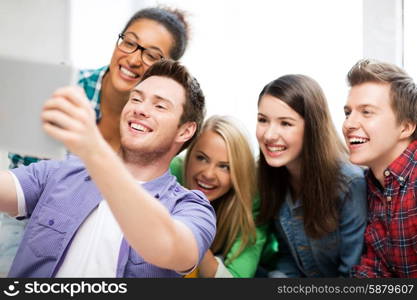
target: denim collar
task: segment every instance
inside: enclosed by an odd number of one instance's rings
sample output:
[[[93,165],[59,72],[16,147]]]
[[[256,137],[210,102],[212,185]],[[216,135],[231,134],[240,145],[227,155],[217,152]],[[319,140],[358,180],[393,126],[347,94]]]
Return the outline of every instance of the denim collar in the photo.
[[[299,208],[302,206],[302,202],[299,197],[296,201],[293,201],[291,194],[292,193],[288,190],[287,189],[285,200],[289,208],[292,210]]]

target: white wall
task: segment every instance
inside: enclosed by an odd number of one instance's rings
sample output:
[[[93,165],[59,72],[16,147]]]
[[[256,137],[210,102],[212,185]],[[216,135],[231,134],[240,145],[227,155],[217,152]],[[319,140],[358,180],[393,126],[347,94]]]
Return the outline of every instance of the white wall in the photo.
[[[350,67],[363,56],[362,47],[362,0],[274,0],[227,0],[198,1],[186,0],[166,0],[153,2],[172,4],[189,11],[193,32],[193,37],[189,48],[183,60],[198,78],[207,97],[208,114],[230,114],[236,116],[246,124],[254,142],[256,121],[257,97],[264,85],[282,75],[290,73],[302,73],[313,77],[321,84],[328,98],[332,115],[338,131],[344,119],[343,108],[347,91],[345,76]]]
[[[404,0],[404,66],[407,72],[417,81],[417,14],[417,1],[413,0]]]
[[[19,57],[34,60],[57,62],[68,62],[70,58],[69,22],[70,14],[70,1],[64,0],[1,0],[0,5],[0,55]],[[0,168],[5,169],[8,165],[7,155],[4,151],[0,151]]]
[[[56,59],[70,57],[75,66],[81,68],[96,68],[108,63],[118,34],[132,14],[140,8],[157,4],[172,5],[188,11],[192,32],[192,38],[188,50],[182,60],[199,80],[207,98],[208,114],[230,114],[241,120],[246,125],[255,146],[254,135],[256,120],[256,103],[259,92],[266,83],[286,73],[303,73],[316,79],[322,86],[328,98],[333,119],[339,132],[344,118],[343,107],[347,92],[345,80],[346,73],[357,60],[375,50],[379,51],[379,56],[388,51],[396,56],[399,52],[398,41],[400,34],[398,22],[401,18],[398,5],[403,0],[274,0],[218,0],[204,1],[182,0],[71,0],[0,0],[0,35],[3,41],[13,41],[9,43],[0,42],[0,54],[16,49],[16,34],[24,39],[26,48],[21,47],[20,54],[38,56]],[[417,51],[415,15],[416,0],[405,0],[405,53],[404,58],[406,69],[411,73],[417,71]],[[51,26],[51,22],[70,17],[71,42],[69,49],[54,49],[54,43],[50,44],[47,39],[61,38],[60,32],[68,29]],[[59,8],[66,4],[67,15],[44,13]],[[392,47],[376,47],[373,38]],[[377,35],[372,35],[378,26],[385,28]],[[41,22],[34,18],[41,13]],[[0,152],[0,167],[4,156]]]
[[[7,155],[5,151],[0,151],[0,170],[3,170],[7,168],[8,166]]]
[[[363,40],[364,42],[364,57],[376,59],[403,66],[403,0],[363,0],[364,17]]]
[[[147,0],[71,0],[71,57],[75,66],[79,68],[97,68],[109,63],[118,36],[128,20],[136,10],[147,5]]]
[[[0,47],[0,55],[5,55],[16,56],[29,59],[54,62],[67,61],[69,58],[69,35],[70,1],[64,0],[1,0],[0,5],[0,34],[1,38]]]

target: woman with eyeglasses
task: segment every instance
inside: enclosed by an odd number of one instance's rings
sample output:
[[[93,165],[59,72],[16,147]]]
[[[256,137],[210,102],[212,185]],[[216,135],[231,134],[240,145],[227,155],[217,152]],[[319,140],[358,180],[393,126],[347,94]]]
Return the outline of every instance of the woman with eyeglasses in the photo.
[[[178,60],[185,52],[188,42],[188,24],[185,19],[184,13],[176,9],[155,7],[140,10],[132,16],[118,36],[111,60],[109,65],[95,70],[80,70],[78,85],[82,86],[95,109],[98,126],[106,141],[117,151],[120,145],[119,121],[121,112],[128,98],[130,90],[137,85],[143,73],[154,63],[164,58]],[[38,158],[24,157],[9,153],[11,162],[10,169],[23,165],[28,165],[39,160]]]
[[[200,134],[189,147],[184,161],[179,157],[175,157],[170,167],[172,173],[177,176],[179,182],[184,184],[187,188],[201,191],[208,199],[214,208],[217,216],[217,232],[211,248],[206,253],[193,277],[253,277],[257,267],[265,241],[267,228],[265,226],[255,227],[254,216],[259,208],[259,201],[255,196],[255,163],[254,158],[246,138],[233,119],[228,117],[212,116],[204,124]]]
[[[164,58],[178,60],[185,52],[188,42],[188,24],[182,11],[174,9],[157,7],[143,9],[137,12],[131,17],[118,37],[111,60],[110,65],[94,70],[80,70],[78,85],[84,88],[88,98],[95,109],[98,126],[105,139],[117,152],[120,145],[120,134],[119,130],[120,114],[128,98],[130,90],[137,85],[144,72],[154,63]],[[3,238],[0,242],[0,249],[6,249],[0,252],[0,275],[7,273],[22,237],[24,223],[4,215],[2,220],[4,231]],[[33,157],[26,157],[9,152],[10,168],[28,165],[41,159]],[[11,228],[8,233],[6,228]]]

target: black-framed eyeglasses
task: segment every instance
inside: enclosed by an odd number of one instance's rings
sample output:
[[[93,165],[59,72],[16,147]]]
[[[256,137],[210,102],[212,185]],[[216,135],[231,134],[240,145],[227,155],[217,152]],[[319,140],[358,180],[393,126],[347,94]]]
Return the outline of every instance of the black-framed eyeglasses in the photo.
[[[158,51],[151,49],[145,48],[137,43],[134,39],[129,37],[122,33],[118,35],[118,39],[117,44],[118,49],[125,53],[129,54],[133,53],[138,50],[142,51],[141,52],[141,58],[143,63],[149,66],[164,58]]]

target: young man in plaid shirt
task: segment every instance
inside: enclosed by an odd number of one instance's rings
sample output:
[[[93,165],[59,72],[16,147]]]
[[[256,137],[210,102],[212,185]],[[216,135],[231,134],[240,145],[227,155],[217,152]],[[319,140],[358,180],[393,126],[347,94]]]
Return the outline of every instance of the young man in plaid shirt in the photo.
[[[352,163],[369,167],[367,172],[368,196],[368,222],[365,234],[365,248],[361,258],[360,264],[353,268],[353,277],[417,277],[417,206],[416,202],[417,180],[417,134],[416,130],[417,116],[417,88],[412,79],[400,68],[391,64],[367,60],[360,60],[349,72],[347,78],[351,88],[345,108],[346,119],[343,126],[343,132],[350,151],[350,159]]]

